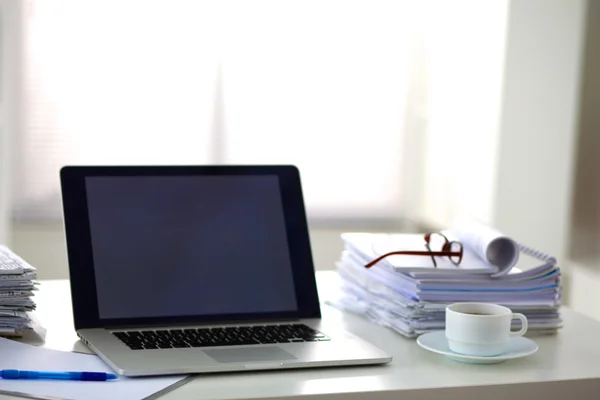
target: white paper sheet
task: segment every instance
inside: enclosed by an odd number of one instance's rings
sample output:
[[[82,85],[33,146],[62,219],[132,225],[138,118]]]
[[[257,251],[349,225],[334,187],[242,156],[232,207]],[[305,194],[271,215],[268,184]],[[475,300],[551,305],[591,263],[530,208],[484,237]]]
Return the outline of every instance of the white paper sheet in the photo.
[[[35,396],[74,400],[100,400],[113,399],[142,400],[183,380],[186,376],[177,376],[132,378],[119,377],[116,381],[97,382],[46,380],[6,380],[0,379],[0,393],[6,391],[23,393]],[[20,343],[8,339],[0,338],[0,369],[44,370],[49,371],[88,371],[113,373],[115,372],[96,355],[91,355],[51,350]]]
[[[499,271],[495,276],[506,275],[517,262],[519,257],[519,248],[516,242],[495,229],[488,226],[473,218],[465,216],[460,216],[455,219],[449,231],[461,241],[465,247],[472,249],[479,257],[487,262],[491,265],[498,267]]]

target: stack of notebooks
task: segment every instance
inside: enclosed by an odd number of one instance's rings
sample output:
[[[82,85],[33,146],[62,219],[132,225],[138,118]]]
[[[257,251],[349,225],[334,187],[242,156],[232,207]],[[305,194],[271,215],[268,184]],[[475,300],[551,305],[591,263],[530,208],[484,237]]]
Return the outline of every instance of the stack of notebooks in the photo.
[[[35,304],[32,299],[38,283],[35,281],[37,277],[35,268],[30,265],[6,247],[0,245],[0,252],[3,256],[2,265],[0,269],[0,336],[21,336],[28,330],[33,328],[33,322],[28,312],[35,310]]]
[[[406,234],[346,233],[341,236],[345,246],[338,264],[338,271],[342,281],[340,296],[326,301],[341,309],[362,315],[374,322],[388,327],[407,337],[415,337],[426,332],[445,329],[445,306],[458,302],[487,302],[501,304],[528,317],[529,332],[553,333],[563,325],[560,315],[561,286],[560,271],[554,258],[518,243],[476,220],[461,218],[456,221],[452,228],[442,232],[448,239],[460,242],[463,248],[463,258],[456,266],[448,256],[394,255],[384,258],[368,269],[364,267],[379,256],[393,251],[410,250],[426,253],[439,250],[443,243],[426,242],[423,234]],[[520,328],[520,322],[513,320],[514,329]],[[530,265],[526,269],[516,268],[517,264],[521,266]]]

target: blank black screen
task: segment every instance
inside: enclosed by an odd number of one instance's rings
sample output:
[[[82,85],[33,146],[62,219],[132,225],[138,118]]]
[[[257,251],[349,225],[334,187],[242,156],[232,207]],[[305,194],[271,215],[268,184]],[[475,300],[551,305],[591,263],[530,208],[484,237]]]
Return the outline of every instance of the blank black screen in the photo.
[[[278,177],[267,175],[251,176],[144,176],[86,177],[86,188],[99,317],[105,319],[180,316],[200,316],[298,311]]]

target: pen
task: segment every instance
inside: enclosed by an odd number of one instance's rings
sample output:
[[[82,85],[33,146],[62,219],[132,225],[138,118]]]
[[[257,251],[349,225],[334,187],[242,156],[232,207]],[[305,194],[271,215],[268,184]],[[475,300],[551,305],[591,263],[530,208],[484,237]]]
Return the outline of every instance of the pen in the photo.
[[[100,381],[113,380],[119,377],[115,374],[100,372],[64,372],[42,371],[14,370],[6,369],[0,371],[0,377],[4,379],[26,379],[35,380],[42,379],[65,380],[94,381]]]

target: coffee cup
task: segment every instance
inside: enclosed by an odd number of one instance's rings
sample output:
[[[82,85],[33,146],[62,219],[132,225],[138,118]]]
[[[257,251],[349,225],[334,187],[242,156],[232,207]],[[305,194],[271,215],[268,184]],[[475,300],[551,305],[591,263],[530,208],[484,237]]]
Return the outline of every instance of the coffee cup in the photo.
[[[523,314],[513,312],[508,308],[500,305],[488,303],[455,303],[446,307],[445,328],[445,333],[450,350],[456,353],[474,356],[495,356],[503,353],[510,337],[521,336],[525,334],[528,328],[527,319]],[[522,327],[517,331],[511,331],[511,323],[513,319],[520,319]]]

